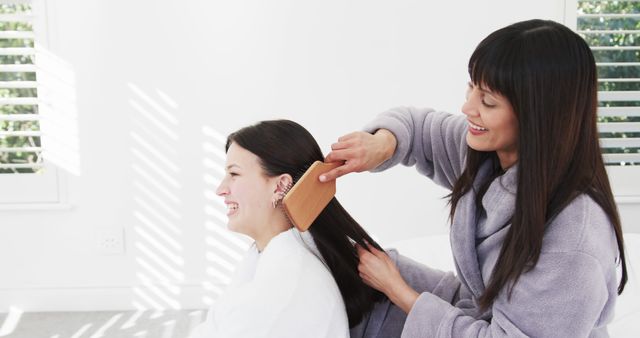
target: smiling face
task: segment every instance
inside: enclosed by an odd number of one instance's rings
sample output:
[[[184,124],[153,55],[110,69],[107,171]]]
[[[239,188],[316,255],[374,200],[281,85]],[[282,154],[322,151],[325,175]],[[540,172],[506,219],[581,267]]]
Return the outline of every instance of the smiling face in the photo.
[[[515,163],[518,157],[517,149],[518,145],[518,121],[510,102],[505,97],[479,85],[470,82],[467,90],[466,101],[462,108],[463,113],[467,116],[469,126],[466,138],[468,145],[474,150],[487,152],[496,151],[501,163],[502,168],[506,169]]]
[[[228,226],[231,231],[238,232],[249,236],[256,240],[262,236],[266,228],[265,224],[273,217],[274,211],[271,202],[277,185],[276,179],[267,177],[260,164],[260,159],[254,154],[232,142],[227,152],[226,169],[226,175],[216,190],[217,195],[224,197],[227,208]]]

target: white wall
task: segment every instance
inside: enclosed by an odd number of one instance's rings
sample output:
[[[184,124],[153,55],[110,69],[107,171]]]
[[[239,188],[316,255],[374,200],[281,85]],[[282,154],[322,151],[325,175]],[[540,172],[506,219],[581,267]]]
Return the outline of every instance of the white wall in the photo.
[[[242,246],[225,237],[221,204],[212,194],[222,162],[223,137],[235,129],[263,119],[290,118],[307,127],[325,150],[341,135],[360,128],[376,114],[396,105],[431,106],[456,113],[462,102],[467,79],[466,61],[476,44],[490,32],[511,22],[538,17],[563,21],[564,2],[556,0],[530,1],[499,0],[427,1],[245,1],[59,0],[48,2],[49,34],[48,48],[75,76],[75,94],[78,117],[80,171],[66,174],[70,210],[1,211],[0,240],[0,311],[12,306],[28,310],[70,310],[142,307],[201,307],[216,296],[216,272],[224,278],[226,265],[232,264]],[[448,228],[443,196],[448,193],[406,167],[379,174],[350,175],[338,181],[338,197],[353,216],[383,243],[427,234],[444,233]],[[97,235],[124,231],[125,253],[105,256],[96,250]],[[200,298],[203,281],[215,281],[208,286],[207,299]]]

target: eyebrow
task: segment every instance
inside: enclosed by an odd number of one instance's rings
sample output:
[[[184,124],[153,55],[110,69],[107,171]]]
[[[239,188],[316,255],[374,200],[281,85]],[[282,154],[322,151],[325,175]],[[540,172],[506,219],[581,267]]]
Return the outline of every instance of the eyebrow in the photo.
[[[229,165],[225,168],[228,170],[232,168],[233,167],[242,168],[238,165],[236,164],[232,164],[230,165]]]

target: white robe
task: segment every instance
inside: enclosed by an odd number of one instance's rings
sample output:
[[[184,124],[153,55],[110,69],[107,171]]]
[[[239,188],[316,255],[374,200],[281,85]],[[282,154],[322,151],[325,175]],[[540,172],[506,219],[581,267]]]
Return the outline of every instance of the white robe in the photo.
[[[333,338],[349,337],[348,320],[344,303],[337,285],[330,272],[318,257],[311,253],[294,228],[274,236],[261,253],[253,246],[237,269],[230,286],[209,311],[205,322],[196,327],[189,338],[284,338],[288,337]]]

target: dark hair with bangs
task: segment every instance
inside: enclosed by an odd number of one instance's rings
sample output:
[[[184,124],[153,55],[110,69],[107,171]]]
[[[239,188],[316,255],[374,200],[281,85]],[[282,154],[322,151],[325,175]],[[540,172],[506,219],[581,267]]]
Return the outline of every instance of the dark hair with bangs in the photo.
[[[324,261],[335,279],[345,304],[350,327],[356,326],[373,307],[374,303],[385,298],[382,293],[365,284],[359,275],[358,267],[359,257],[352,241],[366,249],[367,243],[379,250],[383,250],[349,214],[334,197],[311,225],[309,231]],[[241,129],[229,135],[225,147],[227,152],[232,142],[256,155],[260,160],[261,166],[267,176],[272,177],[284,174],[291,174],[294,184],[316,160],[324,161],[324,156],[319,146],[313,137],[304,127],[290,120],[272,120],[261,122]]]
[[[552,21],[530,20],[513,24],[492,33],[477,46],[469,61],[469,73],[473,84],[481,84],[506,97],[511,104],[518,120],[518,174],[515,210],[498,259],[489,283],[478,302],[484,310],[491,305],[503,287],[508,286],[508,297],[520,275],[534,267],[540,256],[546,225],[577,196],[584,193],[591,197],[607,214],[616,236],[622,273],[617,293],[622,292],[627,281],[627,273],[621,224],[600,150],[597,126],[597,74],[593,54],[584,40],[565,26]],[[468,147],[465,170],[454,185],[450,198],[452,220],[459,199],[470,190],[482,163],[488,160],[492,161],[494,171],[476,193],[476,203],[480,202],[491,180],[503,172],[495,152],[481,152]]]

